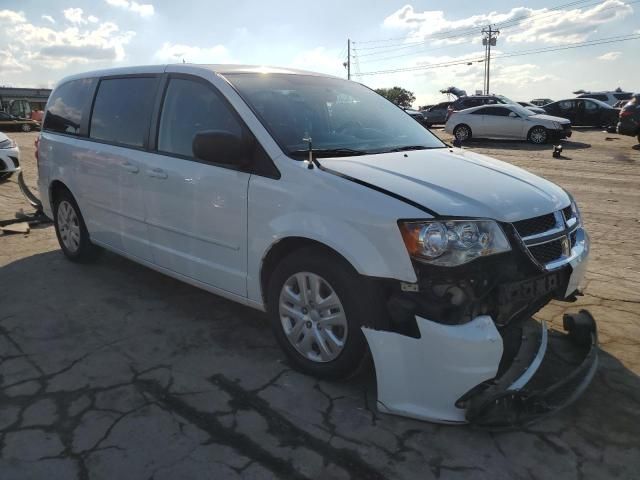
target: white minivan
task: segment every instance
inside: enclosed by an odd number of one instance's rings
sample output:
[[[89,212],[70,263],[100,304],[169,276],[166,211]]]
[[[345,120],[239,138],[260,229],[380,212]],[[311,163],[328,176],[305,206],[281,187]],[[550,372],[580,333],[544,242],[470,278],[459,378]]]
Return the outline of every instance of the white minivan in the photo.
[[[396,106],[361,84],[325,75],[286,69],[228,65],[198,65],[180,64],[95,71],[62,79],[49,97],[38,149],[39,184],[44,210],[53,220],[62,251],[72,261],[87,262],[104,248],[183,281],[268,313],[275,336],[293,367],[324,378],[347,377],[357,372],[371,354],[377,372],[379,405],[382,410],[439,421],[459,422],[495,418],[496,398],[508,395],[513,405],[541,413],[523,399],[513,400],[540,368],[549,338],[546,327],[530,317],[552,299],[574,300],[584,273],[590,243],[571,195],[557,185],[508,164],[446,144]],[[587,332],[580,371],[574,375],[575,390],[586,387],[595,369],[595,326],[577,316],[566,321],[569,332]]]

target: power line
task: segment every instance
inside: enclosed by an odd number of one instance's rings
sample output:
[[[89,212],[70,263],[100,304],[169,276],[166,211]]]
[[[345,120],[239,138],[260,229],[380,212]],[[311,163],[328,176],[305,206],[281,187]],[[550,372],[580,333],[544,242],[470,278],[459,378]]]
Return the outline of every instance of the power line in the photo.
[[[534,54],[543,53],[594,46],[640,39],[640,34],[630,34],[591,40],[592,41],[577,42],[563,45],[533,49],[522,51],[508,52],[494,56],[493,58],[507,58]],[[418,66],[359,73],[363,76],[424,70],[459,65],[469,65],[473,63],[480,63],[484,62],[484,58],[470,58]]]

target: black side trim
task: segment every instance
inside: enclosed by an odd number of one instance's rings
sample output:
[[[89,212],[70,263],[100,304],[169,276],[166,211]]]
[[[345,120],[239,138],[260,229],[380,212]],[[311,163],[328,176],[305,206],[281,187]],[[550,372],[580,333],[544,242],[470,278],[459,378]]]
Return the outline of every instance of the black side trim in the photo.
[[[390,191],[369,183],[334,170],[324,167],[320,163],[316,163],[317,167],[322,171],[329,173],[358,184],[379,192],[396,199],[408,204],[436,218],[440,216],[438,213],[422,205],[407,198]]]

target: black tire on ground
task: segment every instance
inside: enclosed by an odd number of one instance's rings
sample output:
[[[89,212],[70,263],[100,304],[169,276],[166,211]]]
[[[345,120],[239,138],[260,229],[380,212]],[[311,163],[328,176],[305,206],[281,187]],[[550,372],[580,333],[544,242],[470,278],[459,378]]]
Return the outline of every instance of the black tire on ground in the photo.
[[[545,144],[549,139],[549,135],[547,129],[541,126],[534,126],[529,132],[527,137],[529,141],[534,144]]]
[[[9,179],[13,174],[15,172],[2,172],[4,173],[0,173],[0,181],[5,181]]]
[[[283,259],[270,276],[267,288],[267,310],[272,329],[276,339],[294,368],[307,374],[322,378],[335,379],[346,378],[360,373],[368,363],[369,358],[367,342],[361,329],[364,325],[371,326],[383,324],[386,314],[380,289],[371,281],[359,275],[350,264],[332,252],[319,247],[306,247],[298,250]],[[280,312],[280,296],[287,280],[297,273],[310,273],[320,276],[328,283],[338,297],[345,313],[347,325],[346,336],[342,350],[335,359],[323,362],[312,360],[300,353],[287,338]],[[305,335],[312,335],[311,327],[306,327]],[[315,346],[319,348],[316,341]]]
[[[465,124],[459,124],[454,128],[453,133],[454,137],[461,142],[462,142],[472,139],[472,132],[470,127]]]
[[[57,237],[61,248],[64,254],[69,260],[79,263],[87,263],[95,260],[103,249],[91,243],[89,234],[85,223],[79,208],[73,196],[68,190],[64,189],[57,192],[53,208],[54,224]],[[75,215],[75,221],[71,222],[76,228],[79,235],[78,247],[74,249],[65,244],[63,237],[70,234],[61,232],[61,222],[62,218],[59,216],[61,207],[67,210],[69,206]]]
[[[21,127],[21,130],[24,132],[30,132],[32,129],[31,125],[27,124],[23,124]]]

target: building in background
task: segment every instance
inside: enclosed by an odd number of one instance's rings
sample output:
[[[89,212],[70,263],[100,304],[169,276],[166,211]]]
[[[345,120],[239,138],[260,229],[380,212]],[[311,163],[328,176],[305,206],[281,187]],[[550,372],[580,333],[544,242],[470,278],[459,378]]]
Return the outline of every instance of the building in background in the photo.
[[[14,116],[25,118],[31,118],[33,110],[43,111],[47,101],[51,93],[51,89],[25,88],[0,87],[0,111],[4,111]]]

